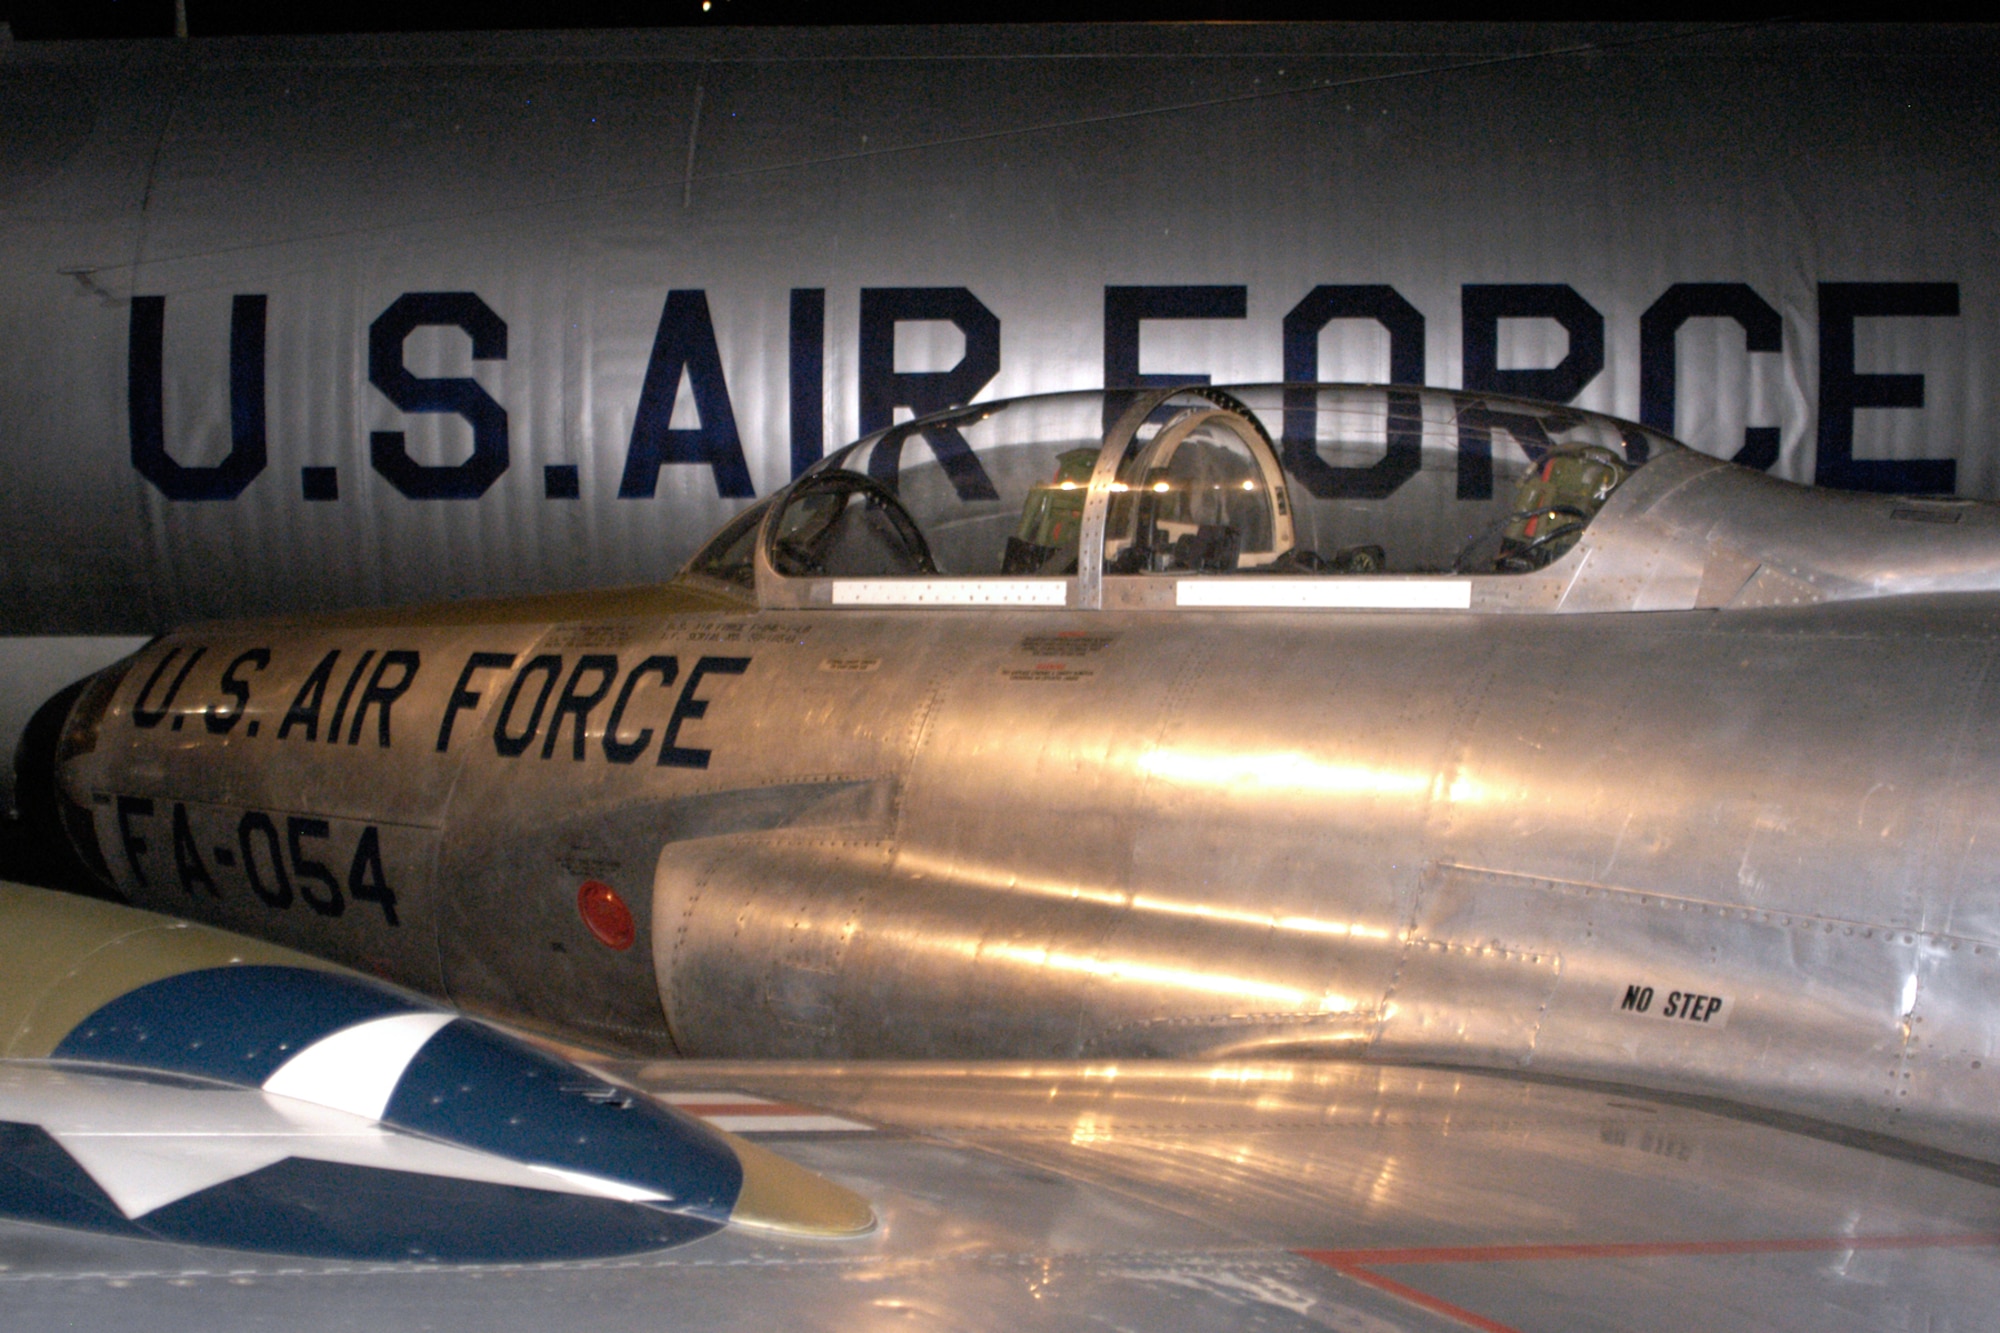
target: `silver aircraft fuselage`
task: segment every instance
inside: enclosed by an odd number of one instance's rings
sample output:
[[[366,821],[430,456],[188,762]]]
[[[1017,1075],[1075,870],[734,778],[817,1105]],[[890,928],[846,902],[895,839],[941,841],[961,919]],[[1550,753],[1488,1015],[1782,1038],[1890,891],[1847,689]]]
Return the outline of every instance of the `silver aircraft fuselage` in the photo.
[[[1104,1057],[1310,1054],[1497,1068],[1699,1094],[2000,1161],[2000,595],[2000,520],[1986,507],[1809,493],[1657,443],[1571,550],[1529,572],[1375,576],[1420,595],[1394,609],[1338,604],[1361,576],[1217,575],[1253,604],[1199,607],[1192,576],[1081,571],[1038,606],[1036,580],[873,580],[781,576],[783,518],[764,517],[750,592],[692,574],[660,589],[193,628],[166,637],[85,688],[54,757],[73,835],[131,901],[262,935],[524,1023],[634,1050],[695,1056]],[[1090,480],[1084,552],[1117,523],[1114,437]],[[1326,588],[1279,607],[1263,589]],[[1423,604],[1464,582],[1464,607]]]

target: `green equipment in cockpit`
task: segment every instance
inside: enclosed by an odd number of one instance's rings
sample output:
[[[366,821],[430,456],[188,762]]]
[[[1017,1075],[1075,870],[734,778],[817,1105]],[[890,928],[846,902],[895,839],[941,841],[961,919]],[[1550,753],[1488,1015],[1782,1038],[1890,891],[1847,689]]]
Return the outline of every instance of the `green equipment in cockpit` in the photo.
[[[1029,491],[1016,535],[1008,539],[1002,573],[1062,575],[1076,572],[1079,536],[1086,495],[1098,450],[1086,447],[1059,453],[1053,480],[1036,483]]]

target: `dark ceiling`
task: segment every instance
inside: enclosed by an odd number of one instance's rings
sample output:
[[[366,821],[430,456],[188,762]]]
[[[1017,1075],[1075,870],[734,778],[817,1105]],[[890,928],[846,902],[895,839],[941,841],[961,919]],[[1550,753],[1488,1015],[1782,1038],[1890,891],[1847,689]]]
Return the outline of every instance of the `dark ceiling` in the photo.
[[[1145,0],[852,0],[518,0],[514,4],[482,0],[237,0],[0,0],[0,17],[20,40],[171,37],[182,20],[191,37],[289,34],[716,26],[1106,22],[1111,21],[1187,22],[1368,20],[1407,21],[1463,19],[1464,9],[1448,0],[1346,0]],[[1722,9],[1709,2],[1668,6],[1657,0],[1608,8],[1575,0],[1514,0],[1482,17],[1568,20],[1639,19],[1743,21],[1805,15],[1779,5],[1749,3]]]

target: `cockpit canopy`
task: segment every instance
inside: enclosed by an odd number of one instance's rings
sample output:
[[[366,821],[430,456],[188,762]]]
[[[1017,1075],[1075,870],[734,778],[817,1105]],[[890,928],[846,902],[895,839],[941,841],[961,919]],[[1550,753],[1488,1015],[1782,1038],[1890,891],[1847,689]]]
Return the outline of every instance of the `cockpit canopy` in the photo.
[[[765,581],[995,578],[1112,580],[1157,575],[1505,575],[1535,572],[1563,558],[1631,472],[1678,444],[1638,426],[1577,409],[1442,390],[1337,384],[1068,392],[976,405],[898,425],[840,449],[769,500],[733,520],[690,564],[687,573],[753,590]]]

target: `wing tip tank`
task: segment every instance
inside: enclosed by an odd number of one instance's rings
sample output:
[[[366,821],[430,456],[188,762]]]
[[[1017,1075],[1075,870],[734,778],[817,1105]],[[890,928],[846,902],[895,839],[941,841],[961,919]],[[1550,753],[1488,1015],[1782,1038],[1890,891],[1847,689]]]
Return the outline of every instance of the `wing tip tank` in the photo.
[[[222,931],[79,897],[0,882],[0,1054],[18,1087],[0,1086],[0,1121],[35,1120],[21,1087],[67,1079],[116,1090],[122,1079],[167,1075],[242,1098],[311,1103],[465,1160],[480,1157],[486,1177],[531,1186],[495,1196],[514,1222],[396,1217],[399,1250],[449,1262],[609,1255],[677,1245],[732,1225],[808,1240],[858,1236],[875,1229],[874,1210],[854,1192],[675,1108],[606,1083],[576,1061],[381,982]],[[377,1208],[397,1192],[394,1171],[361,1192],[304,1141],[277,1169],[318,1201],[302,1211],[282,1188],[272,1195],[251,1175],[137,1220],[167,1239],[237,1248],[346,1255],[355,1238],[299,1228],[315,1209]],[[555,1208],[569,1218],[558,1244],[530,1222]],[[246,1229],[240,1215],[267,1216],[276,1230]],[[453,1188],[492,1191],[469,1176]]]

